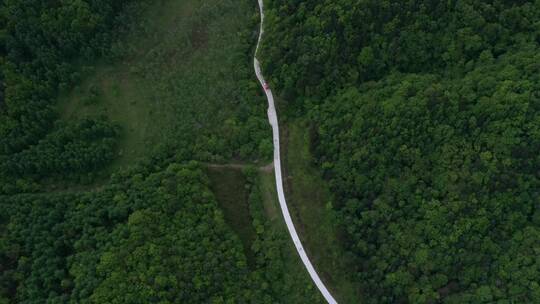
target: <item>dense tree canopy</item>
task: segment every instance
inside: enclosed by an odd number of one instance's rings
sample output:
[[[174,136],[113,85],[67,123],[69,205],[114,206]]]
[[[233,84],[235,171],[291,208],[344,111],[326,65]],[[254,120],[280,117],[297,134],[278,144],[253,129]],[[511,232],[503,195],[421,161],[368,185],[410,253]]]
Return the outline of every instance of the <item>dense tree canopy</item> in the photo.
[[[312,127],[311,147],[317,159],[317,163],[332,188],[339,222],[348,234],[347,245],[357,258],[357,277],[367,303],[535,303],[540,301],[540,265],[537,257],[540,250],[539,198],[540,194],[540,159],[537,152],[540,147],[540,1],[358,1],[271,1],[267,40],[281,43],[265,43],[266,68],[286,99],[285,111],[309,120]]]
[[[424,76],[395,74],[380,82],[342,92],[315,112],[320,137],[317,146],[321,163],[337,196],[344,223],[353,239],[352,248],[361,260],[361,275],[382,297],[393,292],[400,297],[408,296],[411,303],[440,298],[443,293],[452,293],[446,300],[456,303],[483,300],[478,295],[479,290],[489,290],[494,299],[508,298],[518,302],[537,300],[538,290],[532,284],[540,275],[540,265],[533,260],[528,262],[510,258],[519,254],[531,257],[536,256],[540,242],[537,201],[540,187],[538,172],[540,160],[536,152],[540,146],[540,98],[531,104],[530,96],[538,88],[539,52],[522,53],[496,64],[481,64],[463,79],[447,81],[428,75]],[[502,64],[509,70],[525,70],[528,66],[534,75],[525,73],[506,74],[499,72]],[[507,270],[513,275],[505,276]]]
[[[9,222],[6,252],[10,259],[18,258],[15,269],[6,272],[3,282],[18,281],[21,287],[16,290],[6,289],[18,302],[37,303],[49,301],[65,301],[101,303],[149,303],[158,299],[162,301],[211,302],[217,299],[241,299],[246,284],[245,277],[247,270],[244,256],[237,240],[226,225],[212,195],[207,188],[203,173],[192,166],[171,165],[165,172],[148,176],[137,175],[128,180],[115,184],[103,192],[84,195],[39,196],[13,197],[2,203],[9,205],[13,217]]]
[[[525,44],[538,43],[540,36],[538,17],[540,4],[536,1],[475,1],[471,0],[433,1],[354,0],[300,1],[277,0],[269,3],[268,24],[265,39],[280,42],[263,44],[265,70],[272,75],[276,85],[285,93],[291,96],[319,98],[346,84],[379,79],[392,70],[403,72],[461,71],[470,60],[474,60],[484,51],[489,51],[496,57],[511,50],[520,48]]]

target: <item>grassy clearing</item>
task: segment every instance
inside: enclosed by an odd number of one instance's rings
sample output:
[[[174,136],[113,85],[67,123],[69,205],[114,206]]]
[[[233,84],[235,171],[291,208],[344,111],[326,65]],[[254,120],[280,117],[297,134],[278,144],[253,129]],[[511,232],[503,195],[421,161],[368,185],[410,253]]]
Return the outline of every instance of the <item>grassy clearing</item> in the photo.
[[[354,266],[342,246],[342,233],[334,224],[331,206],[331,195],[327,185],[320,175],[317,169],[312,166],[312,158],[309,149],[308,129],[300,120],[288,122],[283,128],[285,148],[284,167],[286,171],[284,178],[288,201],[290,211],[301,238],[313,263],[333,294],[340,303],[361,303],[360,291],[351,276]]]
[[[253,266],[255,257],[251,247],[256,237],[256,233],[252,224],[252,217],[249,210],[248,195],[246,188],[246,179],[241,170],[233,168],[219,168],[207,167],[207,173],[211,182],[211,188],[224,214],[225,219],[230,226],[240,238],[243,244],[249,266]]]
[[[107,171],[113,172],[164,149],[169,153],[177,148],[188,147],[194,151],[192,158],[205,161],[221,162],[226,160],[248,158],[256,152],[262,141],[269,140],[269,129],[265,124],[264,102],[257,98],[257,85],[252,74],[249,54],[251,50],[252,15],[256,12],[254,4],[246,0],[237,1],[219,0],[160,0],[139,4],[127,10],[121,37],[112,47],[110,57],[96,64],[82,68],[83,80],[79,86],[61,94],[58,104],[58,111],[63,120],[72,121],[86,117],[105,116],[122,126],[123,134],[119,144],[118,157]]]

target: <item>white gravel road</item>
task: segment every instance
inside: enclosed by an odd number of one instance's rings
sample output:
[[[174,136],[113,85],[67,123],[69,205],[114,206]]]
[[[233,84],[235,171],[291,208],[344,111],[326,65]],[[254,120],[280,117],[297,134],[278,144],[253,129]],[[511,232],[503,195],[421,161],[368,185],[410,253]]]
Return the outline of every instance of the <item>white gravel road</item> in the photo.
[[[280,145],[278,120],[272,92],[269,87],[262,74],[258,59],[254,56],[254,66],[257,77],[263,88],[266,94],[268,102],[268,120],[272,127],[273,134],[274,156],[274,167],[276,184],[279,202],[289,233],[293,241],[297,251],[303,263],[311,278],[318,288],[328,303],[332,304],[337,303],[321,280],[319,276],[310,261],[301,243],[290,215],[284,193],[283,187],[280,156]],[[263,0],[258,0],[261,18],[260,29],[256,50],[258,50],[263,32],[264,11]]]

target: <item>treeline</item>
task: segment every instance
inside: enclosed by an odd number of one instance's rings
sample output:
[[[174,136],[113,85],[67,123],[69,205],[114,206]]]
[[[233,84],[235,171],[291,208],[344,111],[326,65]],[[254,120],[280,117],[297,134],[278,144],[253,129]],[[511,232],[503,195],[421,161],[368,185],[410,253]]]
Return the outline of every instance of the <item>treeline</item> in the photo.
[[[23,151],[1,158],[0,171],[9,176],[31,176],[44,177],[54,173],[59,174],[80,173],[86,171],[93,171],[114,158],[115,139],[119,132],[118,127],[112,125],[103,119],[99,120],[84,119],[73,124],[64,126],[60,124],[50,133],[34,145]]]
[[[537,152],[540,147],[540,26],[540,1],[338,1],[271,1],[268,16],[269,27],[264,49],[266,69],[287,99],[286,111],[307,119],[312,127],[311,147],[320,168],[332,188],[339,223],[348,234],[347,245],[357,258],[357,279],[367,303],[540,303],[540,266],[537,257],[540,247],[540,211],[537,204],[540,194],[540,159]]]
[[[197,163],[173,164],[157,171],[152,166],[136,168],[131,172],[116,176],[111,184],[101,191],[76,194],[21,195],[1,198],[0,203],[3,231],[0,238],[0,302],[5,303],[152,303],[274,303],[282,301],[289,303],[316,303],[321,300],[303,272],[289,273],[280,262],[288,240],[284,231],[273,231],[262,213],[262,205],[254,171],[250,176],[250,202],[254,216],[253,224],[258,232],[253,250],[256,254],[256,264],[254,270],[248,267],[242,244],[226,223],[208,186],[208,179]]]

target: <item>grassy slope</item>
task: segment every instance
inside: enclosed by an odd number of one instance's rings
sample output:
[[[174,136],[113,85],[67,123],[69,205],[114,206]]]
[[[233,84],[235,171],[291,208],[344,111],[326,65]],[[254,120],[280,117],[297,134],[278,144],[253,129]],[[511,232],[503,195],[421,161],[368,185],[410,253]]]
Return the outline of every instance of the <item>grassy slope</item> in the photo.
[[[159,29],[174,26],[176,17],[186,17],[193,12],[194,1],[169,1],[165,3],[161,1],[159,5],[151,6],[149,10],[145,15],[140,17],[143,21],[126,34],[118,44],[129,46],[124,49],[125,53],[115,63],[106,62],[99,62],[94,66],[84,67],[86,74],[82,83],[71,91],[60,96],[59,109],[62,118],[68,120],[76,120],[82,117],[104,115],[123,126],[123,137],[120,143],[119,157],[115,165],[132,163],[140,157],[149,154],[153,145],[164,135],[159,132],[168,114],[160,110],[160,106],[153,99],[155,87],[135,72],[141,65],[150,64],[145,55],[152,50],[152,37],[142,32],[141,27],[145,27],[147,32],[163,34]],[[92,101],[90,97],[93,90],[97,96]],[[134,13],[139,14],[137,8]]]
[[[284,177],[289,207],[294,221],[297,226],[301,238],[314,265],[339,303],[361,303],[360,291],[350,275],[354,266],[342,246],[341,233],[334,223],[331,205],[331,195],[327,185],[318,172],[312,165],[312,157],[309,150],[308,129],[301,120],[294,120],[282,125],[283,135],[282,139],[285,149],[281,153],[285,153],[283,158],[285,171]]]
[[[256,12],[249,1],[239,1],[235,3],[223,0],[198,1],[194,0],[163,0],[133,10],[129,15],[141,14],[141,19],[129,18],[136,20],[113,49],[113,53],[118,54],[112,62],[102,62],[86,68],[84,79],[80,86],[61,95],[58,106],[62,119],[74,120],[82,117],[104,115],[121,125],[124,132],[120,143],[119,156],[109,170],[111,172],[134,163],[138,159],[152,154],[159,145],[180,146],[183,141],[204,145],[210,137],[222,138],[224,121],[238,117],[239,113],[245,113],[246,104],[257,102],[255,97],[251,100],[245,100],[245,91],[256,87],[256,83],[240,83],[251,70],[250,62],[242,56],[247,48],[246,43],[249,37],[243,37],[242,31],[251,26],[251,14],[245,12]],[[195,158],[223,161],[212,155],[199,155]],[[93,93],[97,97],[92,100],[88,97]],[[261,118],[264,114],[264,105],[261,106]]]
[[[291,282],[301,279],[311,285],[307,287],[310,291],[309,294],[314,294],[316,299],[298,299],[293,297],[289,298],[285,294],[283,298],[284,303],[325,303],[324,299],[310,279],[291,240],[284,220],[282,216],[277,195],[277,191],[275,185],[275,180],[274,171],[265,172],[261,170],[259,177],[259,186],[262,196],[265,214],[269,221],[272,229],[279,232],[284,241],[282,250],[283,254],[281,257],[284,269],[286,270],[282,279],[283,282]]]

